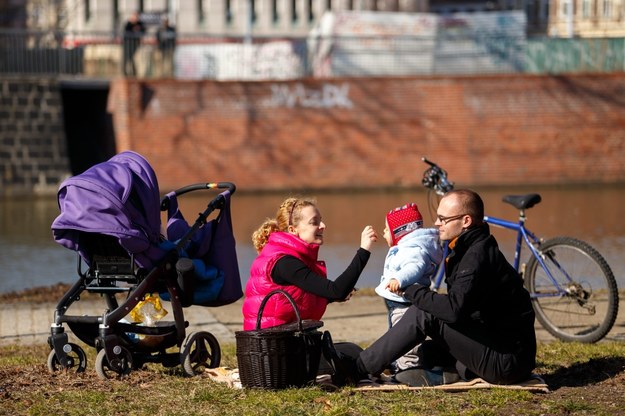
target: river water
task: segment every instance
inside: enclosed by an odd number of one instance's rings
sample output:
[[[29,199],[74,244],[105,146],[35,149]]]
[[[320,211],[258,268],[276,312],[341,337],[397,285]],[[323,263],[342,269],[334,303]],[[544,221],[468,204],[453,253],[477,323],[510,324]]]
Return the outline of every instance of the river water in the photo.
[[[543,200],[539,205],[527,211],[527,227],[542,237],[571,236],[585,240],[601,252],[612,268],[620,288],[625,286],[625,186],[611,185],[528,188],[476,189],[484,198],[487,215],[511,219],[518,217],[518,211],[500,200],[505,193],[539,192]],[[0,294],[40,286],[48,286],[59,282],[70,283],[76,281],[77,254],[53,242],[50,225],[59,212],[54,196],[46,197],[13,199],[7,198],[0,201]],[[360,241],[360,232],[365,225],[371,224],[379,231],[380,239],[373,249],[371,259],[359,281],[359,287],[372,287],[377,285],[388,246],[381,236],[385,212],[408,201],[418,203],[428,227],[433,224],[432,215],[429,211],[427,190],[387,191],[320,193],[300,196],[316,196],[326,226],[325,242],[320,251],[320,257],[326,261],[330,279],[340,274],[350,261]],[[251,234],[265,218],[273,216],[278,206],[288,194],[247,194],[239,192],[232,197],[232,213],[241,277],[244,284],[255,253],[250,241]],[[180,203],[188,221],[192,222],[216,193],[206,192],[182,195]],[[492,229],[508,259],[512,261],[514,238],[509,231]]]

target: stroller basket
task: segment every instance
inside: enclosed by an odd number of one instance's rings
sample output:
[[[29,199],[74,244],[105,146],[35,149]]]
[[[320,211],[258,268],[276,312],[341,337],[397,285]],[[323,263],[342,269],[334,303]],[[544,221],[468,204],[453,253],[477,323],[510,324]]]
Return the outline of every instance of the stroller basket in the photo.
[[[112,257],[94,256],[93,259],[94,263],[97,264],[97,269],[100,274],[105,275],[112,275],[116,279],[122,278],[124,274],[125,275],[131,275],[133,272],[133,263],[130,258],[116,257]]]
[[[221,355],[219,343],[211,333],[204,331],[186,333],[190,323],[184,320],[184,308],[191,305],[218,306],[234,302],[243,296],[230,214],[230,198],[237,188],[230,182],[213,182],[191,185],[169,193],[161,201],[156,176],[146,159],[134,152],[123,152],[63,182],[58,193],[60,214],[51,225],[54,237],[59,244],[78,253],[78,280],[65,294],[56,306],[48,342],[51,348],[48,358],[49,371],[68,370],[85,371],[87,365],[85,351],[78,344],[71,342],[65,324],[80,341],[97,350],[95,368],[98,375],[105,379],[124,375],[148,362],[160,363],[167,367],[181,365],[187,375],[203,373],[204,368],[219,366]],[[187,223],[178,206],[177,197],[189,191],[221,189],[191,226]],[[70,306],[79,300],[84,292],[100,294],[105,302],[100,315],[71,315]],[[160,303],[159,293],[169,300],[172,320],[162,319],[166,313]],[[161,211],[167,211],[168,219],[165,237],[161,235]],[[177,346],[179,351],[170,351]]]

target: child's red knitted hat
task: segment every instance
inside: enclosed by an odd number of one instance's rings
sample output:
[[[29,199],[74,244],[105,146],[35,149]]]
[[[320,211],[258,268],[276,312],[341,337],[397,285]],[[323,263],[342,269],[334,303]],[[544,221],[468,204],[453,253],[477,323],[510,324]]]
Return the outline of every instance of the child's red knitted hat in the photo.
[[[418,209],[417,205],[413,203],[410,203],[392,210],[386,215],[386,218],[392,241],[392,245],[396,245],[404,236],[414,230],[423,227],[423,221],[422,216]]]

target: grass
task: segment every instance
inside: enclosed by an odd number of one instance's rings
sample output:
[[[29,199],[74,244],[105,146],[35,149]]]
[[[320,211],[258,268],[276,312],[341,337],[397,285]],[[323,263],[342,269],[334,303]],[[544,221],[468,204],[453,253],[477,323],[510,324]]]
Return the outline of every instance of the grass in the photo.
[[[85,347],[88,357],[88,371],[82,374],[59,372],[51,374],[47,371],[46,360],[49,350],[47,345],[0,347],[0,415],[255,415],[396,415],[401,416],[421,414],[432,415],[579,415],[625,414],[625,344],[605,341],[597,344],[555,343],[539,344],[537,372],[547,381],[552,392],[547,394],[505,389],[476,390],[454,393],[435,391],[358,392],[349,387],[331,393],[317,387],[271,391],[246,389],[236,390],[215,382],[204,376],[184,377],[181,367],[167,368],[152,363],[120,380],[100,380],[94,372],[95,350]],[[236,367],[236,360],[234,345],[222,345],[222,365]]]

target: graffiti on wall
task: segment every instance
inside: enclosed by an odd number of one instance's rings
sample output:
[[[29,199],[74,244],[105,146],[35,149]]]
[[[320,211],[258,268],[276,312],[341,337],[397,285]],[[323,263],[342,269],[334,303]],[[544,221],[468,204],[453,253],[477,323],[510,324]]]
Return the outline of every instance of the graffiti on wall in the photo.
[[[433,13],[420,13],[340,12],[325,14],[316,27],[311,31],[308,41],[311,58],[312,72],[315,77],[351,76],[384,76],[441,73],[473,73],[517,71],[521,65],[521,47],[525,40],[526,17],[524,11],[512,11],[456,13],[441,16]]]
[[[180,79],[250,80],[287,79],[299,78],[304,75],[304,68],[301,55],[302,51],[298,44],[290,41],[276,41],[258,44],[250,44],[223,43],[207,45],[182,45],[176,49],[176,76]]]
[[[324,83],[318,88],[310,88],[300,83],[291,85],[287,84],[271,84],[271,96],[264,104],[269,107],[283,107],[292,108],[296,107],[309,108],[321,108],[325,109],[336,108],[352,108],[353,104],[349,97],[349,84],[345,83],[339,85],[335,84]]]

